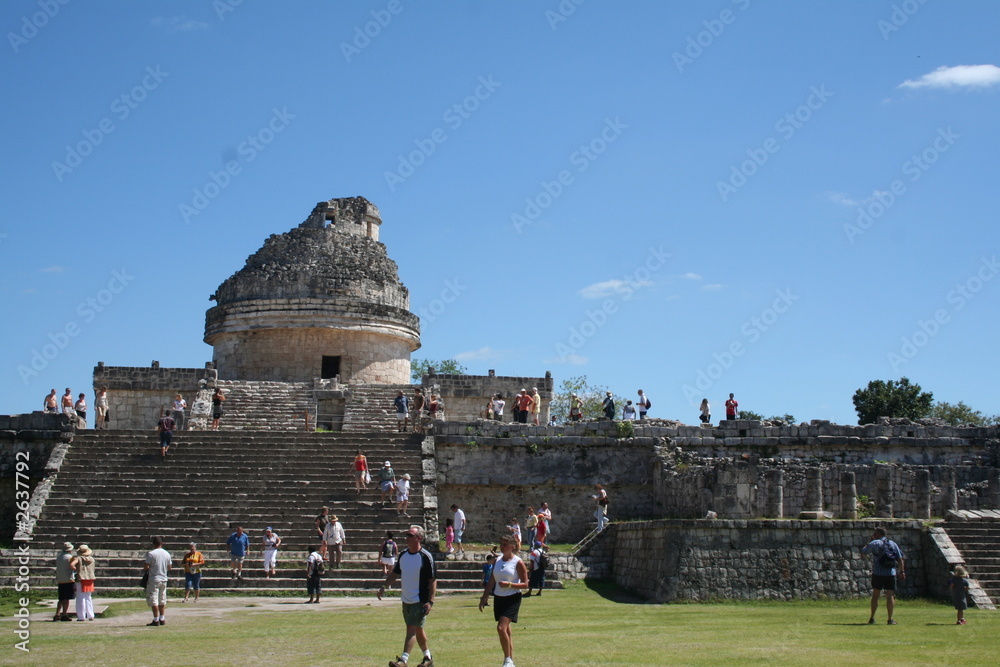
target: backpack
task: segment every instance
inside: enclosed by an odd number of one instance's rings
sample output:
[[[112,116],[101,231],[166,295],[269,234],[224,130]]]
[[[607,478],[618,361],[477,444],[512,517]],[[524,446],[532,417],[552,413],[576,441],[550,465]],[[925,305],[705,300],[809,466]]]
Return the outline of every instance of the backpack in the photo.
[[[383,543],[382,553],[382,557],[386,558],[390,558],[394,557],[394,553],[396,545],[393,540],[388,540]]]
[[[645,397],[645,406],[647,410],[650,408],[651,408],[651,401],[647,398],[649,397]]]
[[[543,550],[539,555],[537,562],[537,566],[540,571],[544,571],[548,569],[549,563],[549,557]]]
[[[312,576],[321,577],[325,572],[325,568],[324,561],[320,560],[320,561],[313,562]]]
[[[878,558],[878,562],[881,567],[890,569],[895,568],[901,555],[897,546],[891,541],[886,538],[883,542],[882,554]]]

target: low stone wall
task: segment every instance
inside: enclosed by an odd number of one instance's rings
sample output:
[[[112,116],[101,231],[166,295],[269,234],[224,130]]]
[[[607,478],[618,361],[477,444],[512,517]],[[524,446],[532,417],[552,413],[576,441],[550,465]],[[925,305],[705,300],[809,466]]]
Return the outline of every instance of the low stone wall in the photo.
[[[497,393],[502,395],[506,404],[502,421],[508,423],[513,422],[513,399],[521,389],[530,390],[537,387],[541,401],[540,423],[547,423],[549,418],[549,410],[553,395],[553,380],[548,372],[545,377],[526,377],[486,375],[447,375],[439,374],[427,375],[422,378],[422,386],[427,397],[432,391],[439,394],[445,399],[446,417],[449,421],[473,421],[483,418],[488,401]]]
[[[73,436],[73,425],[69,417],[60,413],[46,413],[38,411],[20,415],[0,415],[0,538],[7,540],[12,539],[20,523],[33,524],[32,514],[29,501],[39,483],[51,474],[50,465],[53,453],[66,446]]]
[[[616,583],[655,602],[689,601],[824,598],[861,598],[870,596],[870,557],[861,555],[861,547],[868,542],[877,523],[869,521],[785,521],[663,520],[612,525],[614,546],[613,577]],[[899,583],[898,595],[909,597],[938,592],[927,590],[928,572],[922,544],[924,529],[918,521],[888,523],[889,536],[905,551],[907,578]]]
[[[188,403],[189,411],[193,408],[200,384],[204,382],[206,386],[213,387],[217,378],[217,373],[209,362],[205,368],[161,368],[157,361],[150,367],[115,367],[105,366],[102,361],[94,370],[94,383],[95,393],[102,385],[107,387],[108,410],[111,418],[107,426],[113,430],[153,429],[165,410],[172,406],[175,394],[180,393]],[[89,421],[93,425],[96,414],[93,397],[90,397]]]

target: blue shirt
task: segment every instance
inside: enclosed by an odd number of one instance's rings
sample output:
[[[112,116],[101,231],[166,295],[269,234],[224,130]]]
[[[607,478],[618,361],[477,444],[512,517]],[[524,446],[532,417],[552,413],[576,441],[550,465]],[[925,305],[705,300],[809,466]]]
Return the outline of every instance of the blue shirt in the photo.
[[[408,413],[408,401],[407,397],[403,396],[397,396],[394,400],[395,409],[397,413]]]
[[[236,557],[244,557],[249,547],[250,542],[248,535],[245,533],[239,535],[235,532],[227,539],[227,544],[230,546],[231,554]]]
[[[483,585],[487,585],[492,575],[493,563],[488,562],[483,565]]]
[[[862,554],[871,554],[873,570],[872,574],[875,576],[897,576],[896,568],[889,568],[882,566],[879,561],[884,551],[886,541],[895,546],[901,560],[905,557],[900,547],[893,541],[886,538],[879,538],[871,541],[862,549]]]

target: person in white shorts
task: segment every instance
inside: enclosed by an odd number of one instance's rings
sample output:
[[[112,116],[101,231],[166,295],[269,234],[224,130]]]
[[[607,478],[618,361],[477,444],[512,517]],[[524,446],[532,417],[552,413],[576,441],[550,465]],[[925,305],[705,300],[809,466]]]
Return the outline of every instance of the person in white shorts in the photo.
[[[278,549],[281,544],[281,538],[273,532],[270,526],[265,530],[262,540],[263,550],[263,565],[265,573],[265,577],[269,578],[276,575],[276,561]]]
[[[405,516],[409,516],[407,512],[409,500],[409,494],[411,486],[410,478],[410,474],[404,474],[400,480],[396,483],[397,512]]]

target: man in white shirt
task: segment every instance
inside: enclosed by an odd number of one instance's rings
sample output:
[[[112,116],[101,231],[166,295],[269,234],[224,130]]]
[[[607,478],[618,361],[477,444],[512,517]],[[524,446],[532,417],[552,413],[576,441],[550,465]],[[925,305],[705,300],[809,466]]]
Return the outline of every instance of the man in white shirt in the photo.
[[[165,626],[165,615],[166,595],[168,580],[168,575],[172,562],[170,554],[162,548],[163,543],[161,538],[157,536],[152,539],[153,550],[147,553],[144,567],[148,574],[148,580],[146,588],[147,604],[152,608],[153,620],[148,626]]]
[[[327,547],[331,563],[335,568],[339,568],[342,560],[342,553],[343,545],[346,544],[346,537],[345,532],[336,515],[331,515],[329,521],[323,531],[323,542]]]
[[[405,534],[407,549],[400,554],[394,568],[377,592],[377,596],[380,601],[386,589],[399,578],[401,582],[401,597],[406,633],[403,653],[394,661],[389,661],[389,667],[407,667],[410,653],[416,641],[425,655],[417,667],[433,667],[434,662],[428,646],[424,625],[426,617],[432,610],[436,594],[436,575],[433,556],[421,546],[425,535],[424,529],[417,525],[412,525]]]
[[[462,537],[467,525],[466,521],[466,517],[463,511],[455,503],[450,507],[454,513],[453,525],[455,534],[456,552],[458,554],[464,555],[464,549],[462,545]]]

